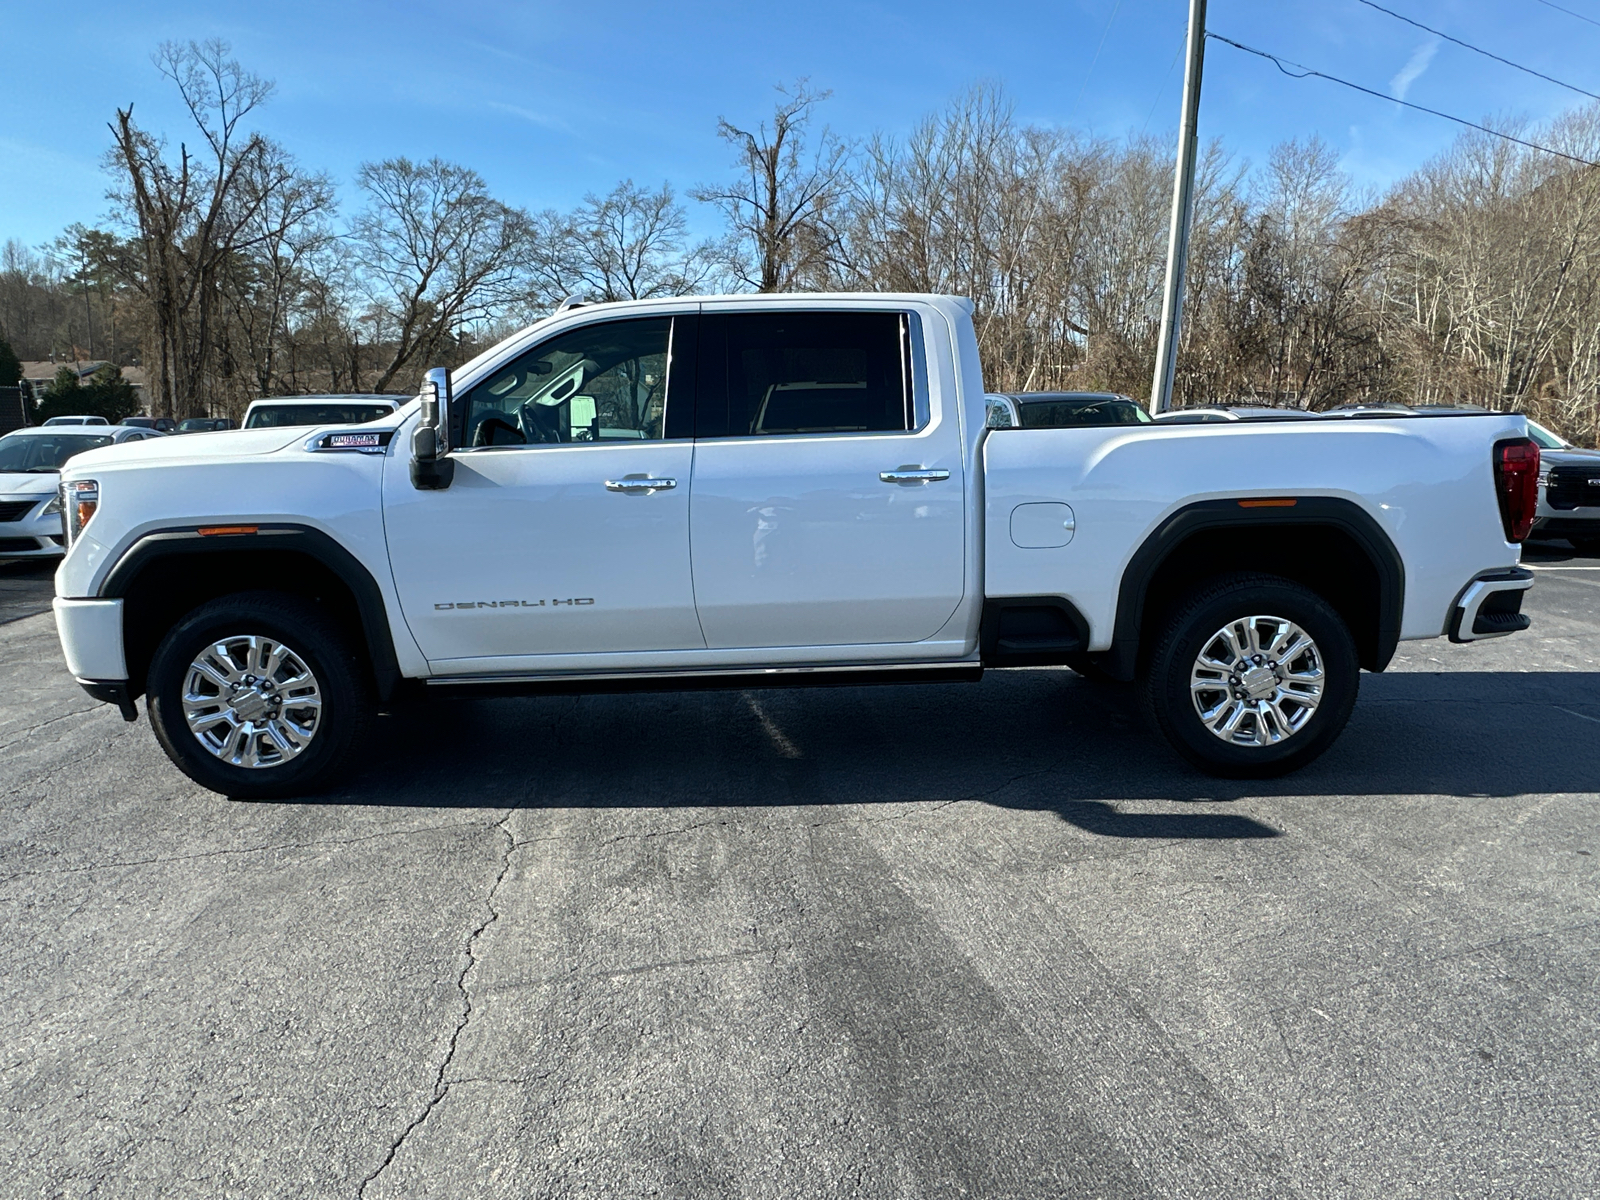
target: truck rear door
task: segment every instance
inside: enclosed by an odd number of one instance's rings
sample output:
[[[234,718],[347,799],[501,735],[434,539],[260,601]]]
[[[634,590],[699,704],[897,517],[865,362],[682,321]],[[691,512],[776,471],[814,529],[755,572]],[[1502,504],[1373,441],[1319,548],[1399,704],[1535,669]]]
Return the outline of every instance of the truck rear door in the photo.
[[[918,642],[936,635],[957,609],[964,591],[964,507],[967,484],[956,412],[929,401],[918,314],[891,310],[773,311],[703,313],[700,320],[694,477],[690,503],[690,544],[696,608],[708,648],[845,646]]]

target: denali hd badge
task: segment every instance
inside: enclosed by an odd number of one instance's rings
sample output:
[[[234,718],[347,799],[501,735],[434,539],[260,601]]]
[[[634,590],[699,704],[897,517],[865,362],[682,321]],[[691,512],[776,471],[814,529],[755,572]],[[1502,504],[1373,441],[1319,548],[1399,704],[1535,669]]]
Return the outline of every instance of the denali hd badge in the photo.
[[[594,598],[570,598],[532,601],[517,600],[435,603],[434,607],[436,611],[516,608],[536,608],[548,606],[586,606],[595,604]]]

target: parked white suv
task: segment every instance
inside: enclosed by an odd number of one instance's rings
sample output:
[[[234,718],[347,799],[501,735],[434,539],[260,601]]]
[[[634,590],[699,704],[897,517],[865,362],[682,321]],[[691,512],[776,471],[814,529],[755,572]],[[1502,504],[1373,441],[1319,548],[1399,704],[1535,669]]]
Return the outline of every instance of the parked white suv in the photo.
[[[351,393],[277,397],[255,401],[248,406],[242,425],[244,429],[278,427],[340,425],[359,424],[388,417],[413,397],[400,395]]]
[[[575,308],[527,329],[454,371],[431,370],[421,398],[387,420],[327,429],[246,429],[225,437],[167,439],[156,456],[109,448],[74,459],[63,476],[71,547],[57,576],[56,613],[68,667],[91,695],[117,703],[130,720],[144,694],[156,735],[177,766],[206,787],[243,797],[294,794],[325,785],[349,759],[373,712],[403,690],[531,692],[976,679],[987,669],[1064,663],[1136,683],[1155,730],[1193,764],[1229,776],[1275,775],[1315,759],[1345,727],[1364,669],[1383,670],[1401,639],[1495,637],[1527,627],[1519,544],[1534,516],[1538,454],[1519,415],[1480,413],[1028,429],[1002,396],[986,402],[968,302],[929,294],[694,297]]]

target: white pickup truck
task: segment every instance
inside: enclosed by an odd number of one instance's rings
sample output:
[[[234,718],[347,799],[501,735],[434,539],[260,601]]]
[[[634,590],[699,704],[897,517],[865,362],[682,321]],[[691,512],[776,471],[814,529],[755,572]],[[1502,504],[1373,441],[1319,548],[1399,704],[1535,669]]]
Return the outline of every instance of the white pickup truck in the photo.
[[[1340,732],[1356,700],[1360,670],[1382,671],[1401,639],[1497,637],[1526,627],[1519,545],[1537,505],[1538,453],[1520,416],[1488,414],[1050,428],[1021,428],[1005,398],[986,399],[968,302],[929,294],[711,297],[569,307],[450,372],[431,371],[421,397],[391,417],[356,428],[238,430],[85,453],[68,464],[62,484],[70,544],[57,577],[56,617],[68,667],[86,690],[134,719],[140,694],[166,753],[196,782],[231,796],[290,795],[328,785],[376,712],[406,691],[590,691],[976,680],[984,669],[1064,664],[1103,678],[1135,682],[1155,730],[1198,768],[1235,777],[1280,774],[1316,758]]]

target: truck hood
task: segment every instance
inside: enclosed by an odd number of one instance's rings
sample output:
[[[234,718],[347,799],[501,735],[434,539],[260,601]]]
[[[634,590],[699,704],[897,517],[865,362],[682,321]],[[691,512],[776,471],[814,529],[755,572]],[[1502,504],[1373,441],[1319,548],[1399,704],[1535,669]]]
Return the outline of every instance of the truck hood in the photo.
[[[210,461],[269,454],[301,441],[314,431],[308,428],[280,428],[257,430],[236,430],[178,435],[152,440],[124,443],[84,452],[72,457],[66,468],[74,475],[81,476],[85,471],[107,466],[144,465],[181,462]]]
[[[17,473],[9,472],[0,473],[0,497],[40,497],[55,491],[59,484],[59,471],[30,473],[26,472]]]

